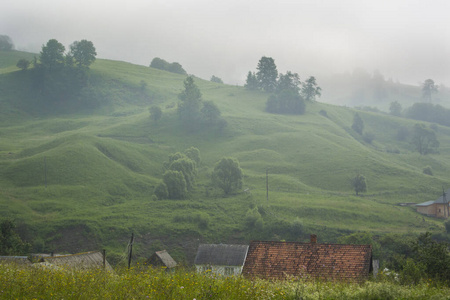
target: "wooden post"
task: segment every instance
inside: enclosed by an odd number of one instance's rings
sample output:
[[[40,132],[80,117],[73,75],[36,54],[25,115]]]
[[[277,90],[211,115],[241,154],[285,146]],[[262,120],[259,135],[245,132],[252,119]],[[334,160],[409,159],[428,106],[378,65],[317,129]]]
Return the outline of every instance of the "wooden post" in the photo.
[[[132,256],[132,250],[134,237],[134,233],[132,233],[131,238],[129,245],[128,262],[128,269],[130,269]]]

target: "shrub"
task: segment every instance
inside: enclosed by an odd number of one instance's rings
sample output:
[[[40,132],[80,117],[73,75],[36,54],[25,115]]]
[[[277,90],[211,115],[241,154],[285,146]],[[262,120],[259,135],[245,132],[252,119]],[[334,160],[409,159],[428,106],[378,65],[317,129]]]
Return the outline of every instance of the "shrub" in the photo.
[[[428,175],[433,176],[433,174],[431,166],[426,166],[423,170],[423,174],[424,174]]]
[[[450,234],[450,220],[449,220],[445,222],[444,225],[447,233]]]
[[[319,113],[321,115],[328,118],[327,112],[324,110],[320,110]]]
[[[375,137],[375,134],[371,132],[365,132],[363,136],[364,141],[370,144],[371,144]]]
[[[261,215],[258,210],[258,207],[253,207],[255,208],[251,208],[246,212],[245,221],[246,225],[250,227],[250,228],[254,228],[259,230],[262,229],[263,225],[263,220]]]
[[[162,182],[156,186],[154,192],[154,194],[159,200],[163,199],[167,199],[169,195],[168,192],[167,185],[163,182]]]

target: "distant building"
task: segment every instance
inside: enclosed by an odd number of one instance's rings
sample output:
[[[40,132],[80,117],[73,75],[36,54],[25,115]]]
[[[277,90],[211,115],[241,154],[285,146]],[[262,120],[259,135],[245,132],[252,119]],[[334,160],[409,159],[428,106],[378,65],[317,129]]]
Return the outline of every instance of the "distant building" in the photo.
[[[150,265],[154,267],[166,267],[168,270],[176,267],[178,265],[175,261],[169,254],[166,250],[161,250],[163,251],[158,251],[153,254],[146,262],[145,260],[145,264]]]
[[[434,201],[429,201],[421,203],[416,205],[417,212],[418,212],[424,215],[440,218],[449,218],[450,212],[449,214],[450,209],[449,202],[447,199],[447,195],[450,191],[450,189],[449,189],[445,192],[443,192],[443,195],[436,200]]]
[[[311,243],[267,241],[251,241],[242,274],[248,278],[279,279],[297,278],[334,280],[363,281],[369,278],[369,274],[373,271],[372,262],[372,249],[371,245],[318,244],[315,234],[311,238]]]
[[[104,269],[108,271],[113,271],[112,267],[111,267],[102,253],[97,251],[92,252],[78,253],[79,254],[62,255],[43,257],[44,262],[48,264],[66,269],[86,270],[97,269]]]
[[[194,264],[195,264],[197,272],[205,272],[209,271],[215,274],[219,274],[227,276],[237,275],[241,274],[244,263],[246,259],[247,253],[249,246],[245,245],[214,244],[201,244],[198,249]]]

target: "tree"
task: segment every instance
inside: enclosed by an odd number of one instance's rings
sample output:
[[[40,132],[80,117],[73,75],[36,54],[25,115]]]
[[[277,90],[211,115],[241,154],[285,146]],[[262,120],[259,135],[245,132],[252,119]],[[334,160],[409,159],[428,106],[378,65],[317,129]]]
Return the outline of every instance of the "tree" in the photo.
[[[199,166],[201,160],[200,153],[199,149],[198,149],[194,147],[187,148],[184,152],[185,155],[196,163],[197,166]]]
[[[168,196],[169,199],[183,199],[187,196],[187,191],[186,182],[182,173],[183,172],[169,170],[164,173],[163,177],[163,181],[166,186],[167,186]]]
[[[47,44],[42,46],[42,49],[40,53],[40,60],[43,66],[44,67],[51,71],[55,69],[64,65],[65,61],[64,53],[65,47],[55,39],[52,39],[47,42]]]
[[[281,73],[280,73],[278,82],[277,83],[276,92],[279,93],[286,90],[291,90],[298,94],[300,90],[299,86],[300,84],[300,79],[298,74],[297,73],[293,73],[289,70],[285,75]]]
[[[167,71],[174,73],[181,74],[181,75],[185,75],[188,73],[183,69],[182,65],[177,62],[174,62],[170,64],[169,63]]]
[[[422,98],[426,101],[431,102],[432,98],[432,94],[437,93],[438,91],[438,87],[434,82],[432,79],[426,79],[422,85]]]
[[[317,85],[315,77],[311,76],[303,83],[302,84],[302,94],[305,100],[308,101],[314,101],[317,95],[319,98],[321,95],[321,88]]]
[[[364,127],[364,123],[362,119],[358,113],[355,113],[354,116],[353,120],[352,129],[361,135],[362,135]]]
[[[223,83],[222,79],[214,75],[213,74],[210,80],[212,82],[223,84]]]
[[[291,89],[286,89],[288,90],[283,90],[276,94],[272,94],[268,99],[266,106],[266,111],[271,113],[290,114],[303,114],[305,110],[306,105],[303,99],[295,90]]]
[[[29,243],[22,241],[21,237],[14,231],[15,223],[11,220],[7,219],[0,222],[0,255],[24,255],[28,253],[31,247]]]
[[[14,49],[14,45],[10,37],[6,35],[0,35],[0,51],[9,51]]]
[[[364,176],[358,173],[352,180],[351,182],[357,196],[358,196],[360,192],[366,192],[367,190],[366,180]]]
[[[186,186],[187,190],[192,190],[195,184],[195,180],[197,173],[196,163],[194,161],[183,155],[183,157],[176,160],[171,163],[169,167],[169,170],[181,172],[183,176],[186,183]]]
[[[218,164],[217,163],[212,174],[212,179],[213,185],[223,190],[226,195],[236,191],[242,187],[243,174],[238,161],[233,158],[222,158]]]
[[[450,256],[449,247],[448,243],[442,242],[440,243],[435,241],[431,238],[431,234],[429,232],[420,234],[416,241],[413,242],[412,245],[413,252],[412,257],[416,262],[422,264],[425,268],[425,272],[432,277],[436,279],[445,281],[450,283]]]
[[[162,111],[160,107],[155,105],[149,108],[150,116],[151,119],[156,122],[160,120],[162,116]]]
[[[402,108],[401,104],[399,102],[395,101],[390,103],[390,114],[394,116],[401,116]]]
[[[258,81],[258,80],[255,73],[250,71],[249,70],[247,77],[245,87],[246,88],[250,90],[257,90],[259,86]]]
[[[417,151],[422,155],[425,155],[430,153],[437,152],[437,148],[438,148],[440,144],[436,137],[436,133],[432,130],[428,128],[426,128],[424,124],[414,124],[414,130],[412,139],[412,143]]]
[[[22,70],[27,70],[30,65],[30,61],[26,59],[22,59],[24,58],[20,59],[17,63],[16,66]]]
[[[156,57],[150,62],[150,67],[174,73],[183,74],[181,75],[185,75],[188,73],[183,69],[182,65],[176,62],[172,63],[170,63],[160,58]]]
[[[219,109],[215,103],[211,101],[205,101],[201,110],[201,115],[203,122],[207,125],[213,125],[217,123],[220,118],[221,113]]]
[[[277,84],[278,71],[273,58],[269,57],[262,57],[258,63],[256,77],[258,81],[260,87],[266,92],[271,92],[275,91]]]
[[[167,186],[164,182],[162,182],[156,186],[154,191],[154,195],[160,200],[163,199],[167,199],[169,195],[168,191]]]
[[[185,88],[178,96],[181,101],[178,105],[177,113],[180,119],[184,124],[189,131],[195,129],[197,124],[200,120],[200,108],[202,100],[201,97],[202,97],[201,93],[199,89],[196,85],[192,76],[188,76],[183,83]]]
[[[76,41],[72,44],[70,46],[70,51],[69,55],[72,56],[75,61],[75,62],[79,68],[89,68],[90,65],[95,61],[97,53],[95,48],[92,42],[90,41],[84,40],[80,40],[82,41]]]

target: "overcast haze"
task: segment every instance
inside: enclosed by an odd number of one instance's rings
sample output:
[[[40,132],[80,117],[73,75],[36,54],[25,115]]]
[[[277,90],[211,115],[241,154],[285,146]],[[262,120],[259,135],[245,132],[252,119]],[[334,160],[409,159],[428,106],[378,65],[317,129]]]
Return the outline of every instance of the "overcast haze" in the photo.
[[[436,83],[450,86],[450,1],[329,1],[267,1],[229,0],[225,1],[203,0],[104,0],[2,0],[0,15],[0,33],[11,37],[17,49],[38,52],[49,39],[55,38],[67,47],[75,40],[87,39],[93,42],[97,50],[97,57],[131,62],[148,66],[154,57],[160,57],[170,62],[177,61],[191,74],[208,80],[214,74],[230,84],[243,84],[248,70],[255,71],[258,60],[263,56],[273,57],[280,73],[288,70],[299,73],[301,80],[310,75],[321,76],[336,73],[350,72],[356,68],[363,68],[370,72],[378,69],[385,77],[416,85],[428,78],[434,79]]]

